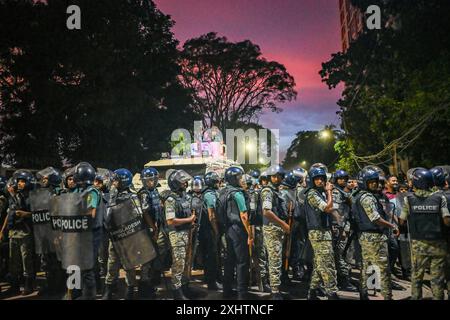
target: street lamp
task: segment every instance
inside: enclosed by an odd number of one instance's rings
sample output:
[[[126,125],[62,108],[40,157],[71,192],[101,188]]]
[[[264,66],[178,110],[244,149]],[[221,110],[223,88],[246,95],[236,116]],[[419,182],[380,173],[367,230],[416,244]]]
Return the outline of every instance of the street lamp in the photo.
[[[321,139],[326,140],[330,138],[332,137],[330,136],[332,136],[330,131],[326,129],[321,131],[320,130],[319,137]]]

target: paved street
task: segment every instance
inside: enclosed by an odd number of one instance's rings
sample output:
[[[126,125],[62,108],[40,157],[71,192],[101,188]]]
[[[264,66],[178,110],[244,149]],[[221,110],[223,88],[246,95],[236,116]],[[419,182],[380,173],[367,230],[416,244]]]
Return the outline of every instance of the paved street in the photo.
[[[222,300],[222,293],[220,292],[208,291],[206,286],[201,282],[202,272],[194,270],[193,280],[191,283],[193,298],[197,300]],[[306,300],[307,288],[305,283],[293,281],[293,283],[289,290],[284,292],[285,298],[291,300]],[[393,290],[393,296],[394,300],[406,300],[410,298],[410,283],[405,281],[396,279],[395,281],[406,289],[402,291],[398,290]],[[252,287],[250,293],[250,298],[253,300],[266,300],[270,299],[270,295],[268,294],[259,293],[257,287]],[[167,291],[163,280],[162,284],[158,287],[157,298],[163,300],[172,299],[171,293]],[[5,300],[37,300],[42,298],[37,296],[37,292],[35,292],[28,296],[17,296],[8,298]],[[359,295],[355,293],[339,291],[338,294],[342,299],[351,300],[359,300]],[[124,273],[122,272],[117,296],[116,294],[114,299],[123,299],[123,293],[125,292]],[[430,287],[426,285],[424,287],[424,297],[428,300],[432,298]],[[379,292],[375,296],[373,291],[369,291],[370,300],[383,300]],[[170,286],[170,273],[166,273],[167,286]],[[46,300],[58,300],[62,297],[54,296],[55,297],[46,298]],[[356,281],[357,274],[357,270],[353,270],[353,280]],[[38,282],[42,281],[42,274],[38,274]],[[2,284],[3,290],[7,290],[6,284]],[[100,299],[102,295],[98,295],[97,298]]]

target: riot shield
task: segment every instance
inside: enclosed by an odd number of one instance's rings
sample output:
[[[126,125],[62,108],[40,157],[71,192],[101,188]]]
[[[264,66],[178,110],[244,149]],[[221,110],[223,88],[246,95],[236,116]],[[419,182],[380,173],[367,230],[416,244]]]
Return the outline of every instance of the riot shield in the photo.
[[[52,227],[50,215],[50,202],[52,195],[49,189],[45,188],[40,188],[31,191],[29,195],[30,199],[30,205],[32,214],[33,230],[36,254],[40,254],[55,253],[55,241],[56,235]]]
[[[156,251],[153,245],[149,231],[143,220],[142,216],[139,212],[137,206],[129,196],[127,198],[111,202],[107,210],[107,215],[105,225],[116,252],[119,257],[123,267],[126,270],[134,269],[136,267],[147,263],[156,257]]]
[[[89,270],[93,268],[94,264],[94,258],[93,235],[92,228],[93,220],[91,216],[87,214],[87,193],[66,193],[53,197],[51,208],[52,225],[54,229],[58,230],[57,235],[58,248],[57,253],[61,261],[63,269],[67,269],[70,266],[77,266],[82,270]]]

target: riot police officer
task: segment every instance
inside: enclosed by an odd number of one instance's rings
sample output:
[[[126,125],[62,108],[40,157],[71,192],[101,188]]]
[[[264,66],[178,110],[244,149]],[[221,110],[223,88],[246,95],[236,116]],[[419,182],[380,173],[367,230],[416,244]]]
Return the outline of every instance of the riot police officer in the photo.
[[[50,217],[50,201],[53,196],[60,194],[61,190],[62,177],[60,173],[52,167],[48,167],[36,173],[36,177],[40,183],[40,187],[30,192],[30,206],[32,211],[33,229],[34,233],[35,251],[41,260],[41,266],[46,274],[47,285],[39,288],[39,295],[50,295],[56,293],[58,282],[62,280],[62,271],[61,266],[57,258],[55,245],[56,232],[53,230]]]
[[[343,170],[337,170],[333,176],[334,187],[332,192],[333,198],[333,207],[343,220],[341,226],[334,222],[332,226],[333,246],[337,275],[338,289],[345,291],[357,292],[357,288],[350,283],[350,267],[343,256],[346,243],[347,243],[347,237],[350,231],[349,214],[350,214],[351,202],[350,194],[345,191],[349,177],[348,173]]]
[[[246,195],[248,196],[249,212],[249,216],[254,239],[254,254],[250,259],[256,259],[257,269],[253,271],[258,273],[256,278],[259,281],[258,286],[261,292],[271,293],[271,289],[269,283],[268,271],[267,254],[264,243],[263,228],[263,215],[261,207],[261,200],[259,184],[260,173],[258,169],[254,169],[249,172],[247,184]]]
[[[391,276],[389,267],[388,242],[387,233],[391,228],[394,234],[399,234],[397,226],[387,221],[388,217],[384,211],[383,206],[376,196],[379,190],[379,181],[380,177],[379,173],[372,168],[366,168],[361,171],[358,176],[358,184],[359,190],[354,195],[354,201],[352,206],[352,210],[359,234],[359,242],[361,247],[362,257],[362,265],[360,281],[360,296],[361,300],[368,300],[367,272],[370,265],[380,276],[381,288],[381,292],[385,300],[392,300]]]
[[[173,295],[175,300],[187,300],[182,290],[182,285],[187,285],[188,279],[183,276],[186,265],[186,255],[189,236],[189,233],[195,221],[196,216],[192,214],[190,203],[186,193],[188,182],[192,177],[183,170],[174,170],[168,173],[168,184],[171,191],[165,200],[165,215],[168,227],[170,244],[172,249],[172,264],[171,268],[172,276]]]
[[[294,272],[299,262],[296,244],[299,237],[299,229],[297,223],[299,217],[297,215],[298,211],[296,206],[298,205],[296,196],[297,186],[301,179],[300,177],[292,172],[288,172],[285,176],[280,187],[280,194],[287,208],[288,220],[290,223],[291,233],[287,235],[284,242],[283,251],[282,283],[290,284],[290,280],[288,274],[289,266],[291,266]]]
[[[55,197],[51,213],[53,221],[54,228],[58,229],[61,247],[60,252],[60,256],[63,269],[67,270],[73,266],[77,266],[81,272],[81,297],[79,288],[72,289],[70,288],[65,298],[72,299],[92,300],[96,298],[95,259],[100,241],[103,218],[97,212],[100,202],[100,196],[98,191],[92,187],[96,173],[92,165],[86,162],[81,162],[73,168],[66,170],[64,174],[66,190]]]
[[[128,221],[127,217],[131,211],[136,211],[139,220],[142,214],[140,203],[137,194],[132,191],[132,175],[130,171],[122,168],[114,171],[113,182],[117,188],[117,192],[111,196],[108,207],[106,222],[107,228],[110,238],[108,253],[108,259],[107,274],[105,280],[105,290],[102,299],[109,300],[112,298],[113,285],[115,285],[119,276],[120,265],[124,265],[126,277],[125,277],[127,287],[125,297],[126,300],[132,300],[134,297],[134,293],[136,285],[136,271],[133,266],[127,268],[124,260],[128,260],[133,253],[127,251],[127,255],[122,255],[123,251],[128,249],[127,246],[130,247],[129,243],[123,243],[124,238],[120,236],[120,229],[116,229],[117,227],[121,228],[123,224]],[[130,206],[122,205],[125,203],[130,203]],[[131,235],[127,235],[129,240]],[[117,223],[121,220],[122,224]],[[121,215],[121,218],[115,215]],[[134,240],[131,245],[135,244]]]
[[[294,217],[295,219],[294,228],[293,232],[297,234],[297,236],[293,238],[298,240],[293,243],[295,249],[292,254],[293,266],[293,280],[302,280],[309,281],[311,277],[313,266],[312,249],[311,244],[308,238],[308,231],[306,223],[306,216],[304,213],[304,207],[306,199],[307,183],[307,178],[308,174],[306,170],[300,167],[293,170],[293,174],[299,178],[299,182],[296,189],[296,200],[297,204]]]
[[[332,244],[331,225],[333,210],[332,184],[327,181],[326,171],[320,166],[310,168],[309,176],[311,187],[306,192],[305,210],[306,216],[306,222],[308,230],[308,237],[313,250],[313,271],[308,294],[308,299],[313,300],[317,300],[317,291],[322,281],[328,299],[333,300],[338,299],[337,293],[336,274]]]
[[[215,172],[209,172],[205,174],[204,180],[205,186],[202,191],[203,201],[203,208],[201,221],[199,232],[199,249],[202,255],[205,272],[205,281],[209,290],[217,290],[222,289],[222,285],[218,283],[219,277],[218,262],[219,256],[218,248],[220,236],[219,227],[216,215],[216,211],[219,185],[220,179],[219,175]]]
[[[450,215],[447,205],[447,198],[441,193],[432,193],[431,188],[434,186],[433,175],[429,170],[419,169],[413,172],[413,182],[414,194],[407,197],[404,204],[400,218],[403,224],[407,219],[411,239],[412,263],[412,290],[411,295],[414,300],[422,299],[422,291],[423,279],[426,267],[430,264],[431,287],[434,299],[439,300],[444,300],[444,288],[447,247],[444,225],[450,226]]]
[[[272,299],[277,300],[283,299],[280,292],[282,269],[282,253],[284,235],[290,233],[290,229],[287,223],[287,208],[279,192],[279,187],[285,174],[285,170],[280,165],[273,165],[267,170],[267,174],[270,178],[270,182],[261,190],[261,202],[263,213],[263,227],[264,241],[268,256],[269,277],[272,294]]]
[[[34,178],[30,171],[23,170],[17,170],[13,175],[13,182],[14,194],[9,198],[8,217],[7,227],[9,231],[9,244],[10,248],[9,265],[11,280],[11,288],[4,294],[11,295],[19,294],[20,288],[19,281],[20,273],[23,272],[24,284],[24,289],[21,295],[30,295],[33,291],[33,283],[35,275],[33,257],[34,253],[34,249],[31,212],[29,200],[29,193],[32,188]]]
[[[242,189],[245,185],[245,181],[243,180],[244,172],[241,168],[232,166],[225,170],[225,181],[228,185],[221,190],[219,196],[221,208],[220,209],[223,213],[225,221],[224,221],[226,243],[227,251],[224,264],[224,279],[223,288],[224,298],[229,299],[232,294],[232,290],[231,286],[234,278],[234,269],[236,268],[237,287],[238,297],[239,300],[246,299],[249,283],[249,246],[252,247],[254,239],[252,235],[248,213],[248,204],[246,203],[244,194]]]
[[[169,241],[167,227],[161,204],[161,198],[157,188],[159,179],[159,173],[155,168],[149,167],[143,169],[141,173],[142,188],[138,193],[145,221],[152,231],[153,239],[157,247],[158,258],[154,260],[150,263],[143,266],[141,272],[141,280],[139,284],[139,292],[141,297],[145,298],[154,297],[155,291],[155,286],[160,283],[161,275],[164,269],[166,260],[169,253]]]

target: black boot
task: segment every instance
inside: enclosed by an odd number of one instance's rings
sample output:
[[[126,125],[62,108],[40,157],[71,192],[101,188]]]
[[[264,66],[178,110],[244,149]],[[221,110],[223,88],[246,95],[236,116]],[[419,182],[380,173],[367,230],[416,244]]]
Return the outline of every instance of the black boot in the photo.
[[[22,293],[23,296],[29,295],[34,292],[33,287],[33,278],[31,277],[25,277],[24,284],[24,289]]]
[[[102,295],[102,300],[112,300],[113,294],[113,289],[111,284],[105,284],[104,288],[103,297]]]
[[[308,293],[307,300],[321,300],[318,297],[317,293],[317,289],[310,289]]]
[[[369,300],[369,297],[367,289],[364,289],[360,290],[360,300]]]
[[[125,300],[134,300],[134,295],[135,287],[133,286],[127,286],[126,294],[125,296]]]
[[[174,300],[189,300],[184,294],[181,288],[178,289],[174,290],[173,289],[173,294]]]

